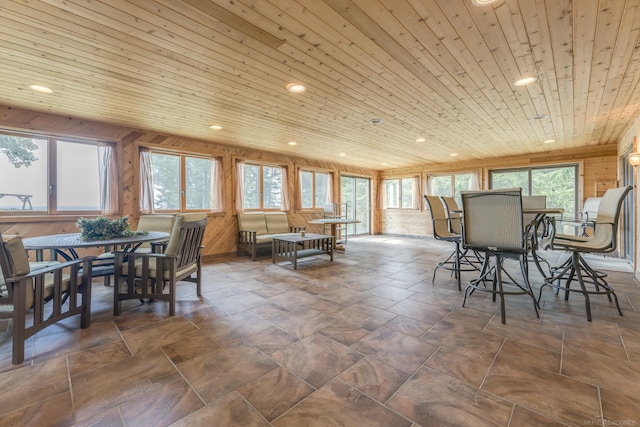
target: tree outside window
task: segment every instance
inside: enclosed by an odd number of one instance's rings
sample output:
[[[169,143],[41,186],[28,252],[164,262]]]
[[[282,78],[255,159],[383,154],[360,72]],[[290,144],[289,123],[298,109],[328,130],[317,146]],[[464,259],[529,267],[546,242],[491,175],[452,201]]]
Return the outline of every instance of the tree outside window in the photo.
[[[466,191],[478,189],[476,184],[474,184],[474,173],[458,173],[460,174],[434,175],[429,176],[430,190],[431,195],[447,197],[454,197],[459,206],[461,206],[461,198],[460,194],[462,191]]]
[[[557,166],[547,166],[531,168],[521,168],[505,170],[490,170],[490,188],[498,189],[503,188],[522,188],[522,195],[546,195],[547,206],[564,208],[564,214],[571,216],[576,212],[577,202],[577,165],[561,165]]]
[[[249,210],[268,210],[281,209],[283,203],[282,196],[283,187],[282,182],[282,168],[279,166],[275,166],[245,163],[244,165],[243,186],[243,208]]]
[[[386,208],[410,209],[414,208],[414,200],[415,194],[414,189],[416,178],[414,177],[408,178],[386,179],[385,182]]]
[[[174,211],[178,212],[193,211],[209,211],[214,210],[212,194],[214,179],[215,159],[179,154],[159,152],[151,152],[151,162],[153,189],[153,197],[154,211]]]
[[[302,209],[324,208],[325,205],[331,201],[329,193],[330,189],[329,183],[331,178],[329,173],[323,173],[311,171],[300,171],[300,184],[301,206]]]

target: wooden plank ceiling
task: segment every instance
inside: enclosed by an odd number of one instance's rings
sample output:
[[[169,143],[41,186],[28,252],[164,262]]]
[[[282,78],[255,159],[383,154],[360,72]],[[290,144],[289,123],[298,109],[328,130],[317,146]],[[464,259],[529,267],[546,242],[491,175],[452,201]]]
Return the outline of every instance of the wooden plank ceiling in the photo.
[[[615,143],[640,111],[640,0],[502,0],[493,5],[478,8],[469,0],[3,0],[0,4],[0,103],[176,135],[376,169],[478,159]],[[284,88],[291,82],[303,83],[309,90],[292,95]],[[30,83],[52,87],[54,94],[40,94],[27,89]],[[521,88],[513,84],[519,77],[536,76],[537,82]],[[219,131],[208,129],[213,123],[223,127]]]

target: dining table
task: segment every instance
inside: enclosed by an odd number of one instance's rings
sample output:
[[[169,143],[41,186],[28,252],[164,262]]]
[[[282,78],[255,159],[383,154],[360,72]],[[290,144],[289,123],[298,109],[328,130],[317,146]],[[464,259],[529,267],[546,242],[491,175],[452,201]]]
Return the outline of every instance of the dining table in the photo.
[[[522,208],[523,215],[529,215],[533,216],[531,230],[532,228],[531,239],[531,261],[532,259],[538,270],[545,279],[549,276],[542,267],[542,263],[549,265],[549,262],[537,252],[540,234],[545,234],[548,232],[547,227],[547,220],[550,216],[563,214],[564,210],[563,208],[555,207],[540,207],[538,208],[533,207],[529,208]],[[451,210],[452,213],[460,214],[464,213],[462,209]]]
[[[120,236],[104,239],[95,239],[87,240],[81,238],[81,233],[77,233],[59,234],[24,238],[23,242],[25,249],[35,251],[37,261],[42,261],[44,258],[44,251],[49,249],[52,253],[51,258],[54,259],[59,255],[67,261],[80,258],[76,250],[83,248],[102,247],[106,248],[117,247],[121,247],[126,251],[130,251],[134,250],[142,244],[148,242],[162,242],[168,240],[170,234],[165,232],[150,231],[143,234],[136,234],[128,236]]]

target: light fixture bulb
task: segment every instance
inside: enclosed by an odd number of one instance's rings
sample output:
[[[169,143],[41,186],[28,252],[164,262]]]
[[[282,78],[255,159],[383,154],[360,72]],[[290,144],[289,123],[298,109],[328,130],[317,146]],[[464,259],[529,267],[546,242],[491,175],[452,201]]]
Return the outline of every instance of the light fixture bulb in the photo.
[[[307,88],[303,85],[299,83],[291,83],[286,86],[287,90],[288,90],[293,93],[300,93],[305,91],[306,89]]]
[[[514,84],[514,85],[519,86],[524,86],[535,82],[538,79],[535,77],[527,77],[517,80]]]
[[[209,126],[210,129],[217,130],[221,130],[222,128],[222,126],[218,125],[213,125]]]
[[[32,90],[41,93],[45,93],[50,94],[54,93],[54,90],[44,86],[32,84],[28,85],[28,87]]]
[[[490,5],[497,2],[499,0],[472,0],[472,4],[476,5],[474,6],[482,7]]]
[[[629,163],[633,166],[636,167],[640,165],[640,152],[636,152],[629,154],[628,159]]]

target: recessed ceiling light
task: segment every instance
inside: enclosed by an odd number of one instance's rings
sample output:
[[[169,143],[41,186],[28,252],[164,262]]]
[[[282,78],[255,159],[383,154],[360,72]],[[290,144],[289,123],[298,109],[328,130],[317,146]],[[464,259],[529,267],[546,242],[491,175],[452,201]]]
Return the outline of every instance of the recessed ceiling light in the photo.
[[[499,0],[472,0],[472,4],[479,7],[487,6],[497,2]]]
[[[556,141],[553,139],[549,139],[542,142],[545,144],[552,143]]]
[[[375,125],[378,124],[382,123],[384,121],[380,118],[374,118],[370,120],[370,123]]]
[[[32,84],[28,86],[31,90],[42,93],[45,93],[49,94],[54,93],[54,90],[51,89],[47,87],[39,85]]]
[[[344,153],[339,153],[339,156],[343,157],[347,155]]]
[[[425,138],[421,137],[419,138],[418,139],[417,137],[416,142],[425,142],[426,140]]]
[[[293,145],[297,145],[297,142],[295,141],[291,141],[287,143],[289,144],[287,145],[295,146]]]
[[[213,125],[209,126],[210,129],[217,130],[221,130],[222,128],[222,126],[218,125]]]
[[[532,118],[536,120],[540,120],[545,118],[548,117],[544,114],[538,114],[532,117]]]
[[[286,86],[287,90],[288,90],[293,93],[300,93],[305,91],[306,89],[307,88],[303,85],[299,83],[291,83]]]
[[[515,82],[514,85],[519,86],[524,86],[532,83],[538,80],[537,79],[536,77],[526,77],[521,79],[520,79]]]
[[[389,164],[386,162],[383,162],[380,164],[384,166],[387,165]]]
[[[455,157],[459,155],[458,153],[451,153],[450,155],[451,157]]]

